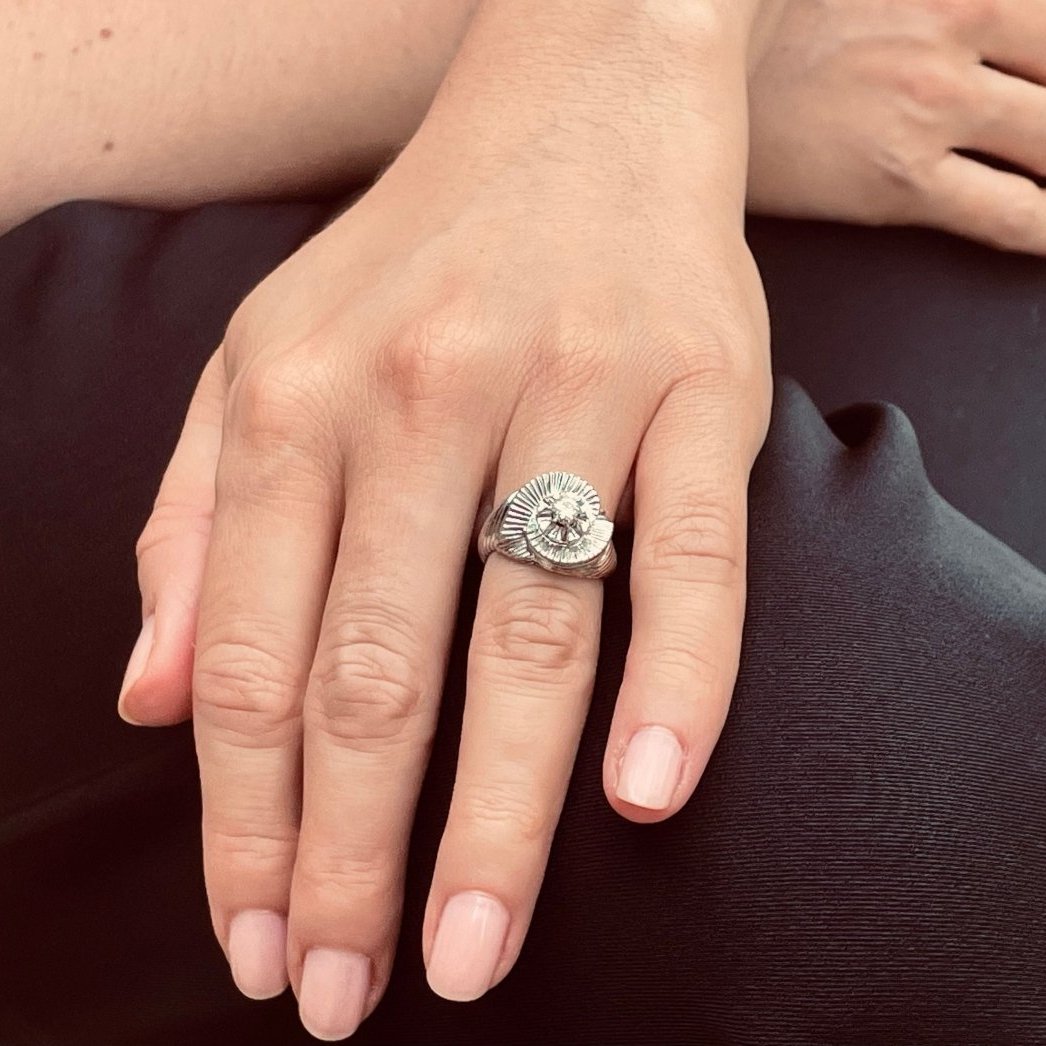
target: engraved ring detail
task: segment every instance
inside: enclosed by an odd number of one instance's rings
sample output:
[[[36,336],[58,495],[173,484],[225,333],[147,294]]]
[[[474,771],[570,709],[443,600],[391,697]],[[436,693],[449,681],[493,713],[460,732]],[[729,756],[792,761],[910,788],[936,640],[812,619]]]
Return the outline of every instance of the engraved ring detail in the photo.
[[[478,539],[479,555],[484,562],[495,551],[515,560],[532,563],[554,573],[598,579],[608,576],[616,567],[616,553],[612,542],[613,522],[603,513],[599,496],[593,487],[581,477],[569,472],[552,471],[541,474],[509,494],[486,518]]]

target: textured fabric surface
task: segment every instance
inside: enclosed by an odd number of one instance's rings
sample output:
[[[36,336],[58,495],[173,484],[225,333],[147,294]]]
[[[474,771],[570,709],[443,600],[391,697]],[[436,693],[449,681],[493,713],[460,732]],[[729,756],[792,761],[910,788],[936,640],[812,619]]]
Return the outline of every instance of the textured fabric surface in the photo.
[[[401,945],[388,995],[352,1041],[377,1046],[563,1044],[1046,1044],[1046,604],[1044,350],[1038,310],[1046,298],[1046,265],[999,256],[940,237],[760,221],[751,229],[775,317],[777,370],[797,375],[822,408],[877,398],[901,403],[854,406],[825,418],[797,383],[779,379],[770,438],[752,477],[750,598],[741,674],[728,726],[693,802],[665,824],[638,827],[615,816],[601,795],[601,755],[629,637],[628,534],[621,534],[622,568],[609,580],[597,689],[532,930],[515,971],[479,1003],[449,1004],[426,989],[420,951],[421,916],[450,791],[463,700],[466,642],[479,579],[478,560],[469,564],[440,728],[413,835]],[[76,203],[54,211],[0,239],[0,634],[5,690],[0,709],[0,1042],[5,1046],[284,1046],[312,1041],[298,1026],[291,996],[258,1005],[237,996],[209,926],[199,867],[198,794],[189,728],[137,732],[114,717],[115,693],[139,622],[133,551],[196,376],[236,304],[257,280],[325,220],[322,206],[219,206],[173,216]]]

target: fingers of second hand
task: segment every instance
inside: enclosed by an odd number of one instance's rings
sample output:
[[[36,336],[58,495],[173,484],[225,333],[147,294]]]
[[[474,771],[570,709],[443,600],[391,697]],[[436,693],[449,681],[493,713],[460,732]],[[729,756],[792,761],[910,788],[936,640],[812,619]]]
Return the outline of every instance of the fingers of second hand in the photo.
[[[205,873],[215,929],[225,947],[237,985],[251,998],[266,998],[286,988],[286,925],[299,810],[300,704],[322,611],[340,507],[340,484],[332,481],[341,464],[325,472],[322,463],[331,455],[304,443],[302,414],[287,403],[273,404],[272,417],[292,419],[282,432],[265,432],[265,397],[282,395],[277,389],[252,393],[249,428],[233,400],[227,415],[225,443],[218,469],[216,509],[201,598],[194,677],[194,725],[202,788]]]
[[[1046,254],[1046,192],[1025,176],[995,169],[974,159],[956,154],[950,154],[935,165],[927,197],[928,221],[938,227],[962,236],[972,238],[1002,250]]]
[[[354,470],[338,555],[304,709],[305,763],[302,824],[291,906],[290,963],[305,1028],[319,1037],[345,1037],[375,1007],[389,977],[400,914],[403,874],[413,815],[436,721],[444,665],[455,616],[456,598],[489,449],[472,428],[457,440],[442,440],[433,454],[415,440],[409,464],[384,467],[374,461]]]
[[[967,25],[959,28],[969,43],[994,64],[1036,83],[1046,83],[1046,54],[1041,43],[1046,36],[1046,3],[1040,0],[973,0],[969,3],[950,5],[952,16],[966,20]]]
[[[637,459],[635,490],[635,527],[632,566],[633,627],[631,643],[604,760],[604,786],[609,800],[620,813],[636,821],[658,821],[677,811],[693,791],[722,729],[736,677],[744,612],[747,478],[766,423],[753,423],[762,410],[755,389],[750,404],[682,386],[667,397],[647,431]],[[748,410],[753,425],[738,423],[737,414]],[[760,430],[757,439],[747,438],[750,430]]]
[[[1046,175],[1046,87],[980,64],[970,72],[975,88],[971,93],[969,130],[956,145],[1000,158],[1038,176]]]

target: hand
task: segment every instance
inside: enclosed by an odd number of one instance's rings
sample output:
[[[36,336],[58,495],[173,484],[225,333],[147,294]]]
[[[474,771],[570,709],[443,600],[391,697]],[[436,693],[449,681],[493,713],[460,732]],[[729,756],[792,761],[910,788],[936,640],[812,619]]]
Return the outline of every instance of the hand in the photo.
[[[1046,254],[1046,196],[1032,178],[998,170],[957,150],[994,157],[1033,176],[1046,176],[1046,29],[1045,0],[790,0],[774,39],[751,80],[752,150],[749,180],[749,206],[765,213],[879,224],[930,225],[1006,249]]]
[[[436,718],[459,581],[481,508],[550,467],[578,472],[598,489],[608,515],[634,500],[633,639],[606,752],[603,786],[614,809],[636,821],[658,821],[680,809],[695,787],[724,722],[736,671],[744,603],[746,480],[768,424],[770,390],[765,302],[743,235],[744,141],[743,59],[703,28],[689,41],[688,70],[666,87],[663,66],[680,51],[681,21],[667,35],[613,16],[571,36],[571,62],[554,62],[549,37],[530,32],[527,45],[504,42],[493,15],[480,23],[418,135],[363,200],[302,248],[243,303],[205,372],[139,547],[145,628],[121,697],[126,716],[156,723],[188,715],[190,683],[203,795],[205,870],[214,925],[242,990],[258,998],[282,991],[288,969],[306,1026],[320,1037],[344,1037],[377,1004],[388,978],[400,915],[405,849]],[[593,684],[602,591],[600,582],[560,576],[494,554],[484,571],[468,661],[468,690],[455,788],[426,911],[423,946],[431,987],[448,998],[474,999],[506,975],[518,955],[536,900]]]

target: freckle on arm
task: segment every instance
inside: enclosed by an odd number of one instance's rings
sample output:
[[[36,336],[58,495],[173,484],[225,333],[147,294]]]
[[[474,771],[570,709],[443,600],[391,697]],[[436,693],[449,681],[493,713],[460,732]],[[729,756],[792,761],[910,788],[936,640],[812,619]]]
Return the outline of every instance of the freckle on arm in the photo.
[[[99,36],[103,39],[107,39],[111,38],[113,34],[111,29],[106,27],[107,28],[101,28],[99,32]]]
[[[109,152],[113,150],[116,144],[111,140],[106,140],[102,148],[104,152]]]

